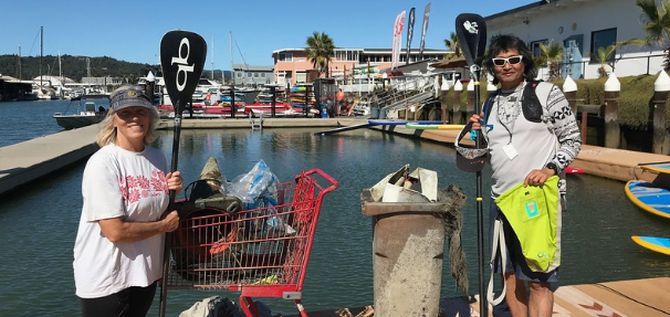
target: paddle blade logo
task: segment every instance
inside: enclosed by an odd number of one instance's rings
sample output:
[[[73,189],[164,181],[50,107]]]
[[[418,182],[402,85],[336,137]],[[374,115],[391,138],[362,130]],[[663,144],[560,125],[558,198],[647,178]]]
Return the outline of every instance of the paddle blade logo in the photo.
[[[478,34],[478,29],[477,22],[474,22],[466,21],[463,23],[463,27],[470,33],[474,34]]]
[[[457,16],[455,26],[457,37],[464,56],[468,65],[480,65],[486,46],[486,39],[487,35],[486,28],[486,24],[484,20],[480,15],[469,13],[465,13]]]
[[[181,109],[190,101],[204,67],[207,49],[206,43],[202,37],[196,33],[185,31],[170,31],[163,36],[160,47],[161,63],[166,88],[173,104],[176,108]]]

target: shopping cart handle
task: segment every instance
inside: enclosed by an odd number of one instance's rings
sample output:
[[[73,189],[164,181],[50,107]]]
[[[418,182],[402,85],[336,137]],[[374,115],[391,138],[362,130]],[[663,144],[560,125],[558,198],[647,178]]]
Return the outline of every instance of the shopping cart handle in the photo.
[[[309,170],[304,172],[303,175],[308,176],[316,173],[330,183],[330,186],[324,189],[323,190],[323,194],[327,193],[334,190],[339,187],[339,184],[337,180],[336,180],[331,176],[326,173],[322,170],[318,168],[313,168]]]

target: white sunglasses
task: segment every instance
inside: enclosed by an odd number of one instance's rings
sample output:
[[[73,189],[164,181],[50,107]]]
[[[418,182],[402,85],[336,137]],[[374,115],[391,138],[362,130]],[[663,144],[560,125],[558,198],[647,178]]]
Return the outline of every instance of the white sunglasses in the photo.
[[[520,55],[515,55],[517,56],[511,56],[506,58],[500,57],[496,57],[491,59],[494,65],[497,66],[504,66],[507,62],[511,65],[515,65],[521,62],[524,56]]]

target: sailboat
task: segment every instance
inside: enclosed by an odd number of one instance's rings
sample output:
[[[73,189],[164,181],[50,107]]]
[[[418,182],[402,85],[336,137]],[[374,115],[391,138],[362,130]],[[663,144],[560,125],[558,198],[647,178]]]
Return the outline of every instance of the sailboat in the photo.
[[[48,100],[57,99],[54,88],[49,87],[45,87],[43,76],[43,71],[42,67],[43,59],[43,31],[44,27],[42,25],[40,28],[40,48],[39,71],[39,85],[33,83],[33,92],[37,95],[38,99],[44,100]]]

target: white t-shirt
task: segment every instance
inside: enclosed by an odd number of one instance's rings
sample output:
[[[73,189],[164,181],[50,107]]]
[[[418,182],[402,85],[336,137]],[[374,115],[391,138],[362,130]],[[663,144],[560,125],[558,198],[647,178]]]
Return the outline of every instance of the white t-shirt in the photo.
[[[74,249],[74,260],[73,264],[76,293],[80,298],[97,298],[113,294],[132,286],[146,287],[162,277],[163,235],[157,235],[137,242],[112,243],[103,235],[97,220],[121,217],[130,222],[150,222],[157,221],[168,206],[169,196],[165,174],[167,163],[164,155],[157,149],[148,147],[142,152],[132,152],[111,144],[101,148],[88,161],[84,171],[82,185],[83,206]]]

